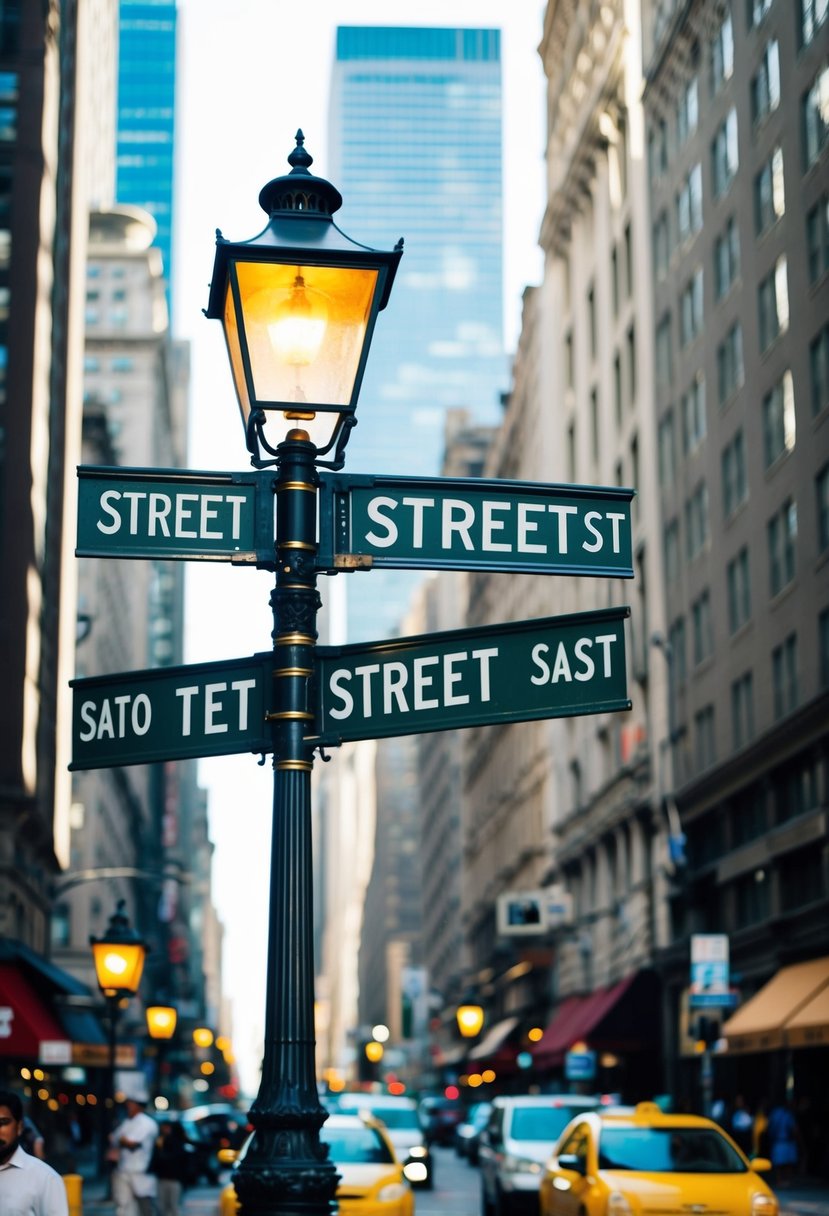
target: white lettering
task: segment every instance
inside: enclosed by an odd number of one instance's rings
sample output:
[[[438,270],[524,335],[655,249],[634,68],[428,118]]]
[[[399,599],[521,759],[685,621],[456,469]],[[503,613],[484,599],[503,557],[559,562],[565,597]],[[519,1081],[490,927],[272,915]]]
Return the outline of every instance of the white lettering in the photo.
[[[256,679],[233,681],[230,688],[239,693],[239,717],[238,726],[240,731],[244,731],[248,728],[249,696],[250,690],[256,687]]]
[[[557,650],[551,680],[552,683],[557,683],[559,679],[563,679],[567,682],[572,682],[572,677],[568,659],[564,642],[560,640]]]
[[[154,492],[149,495],[147,528],[148,536],[155,536],[157,526],[159,530],[159,534],[169,538],[170,530],[167,520],[172,507],[172,501],[169,495],[159,492]]]
[[[83,743],[92,740],[95,736],[96,729],[95,712],[96,707],[93,701],[82,702],[80,713],[81,718],[88,729],[79,731],[79,738]]]
[[[610,646],[618,640],[616,635],[611,634],[609,635],[601,635],[596,637],[595,643],[603,647],[604,669],[603,673],[606,678],[609,678],[611,674],[611,663]]]
[[[443,503],[441,544],[443,549],[450,550],[452,546],[452,536],[453,532],[458,534],[465,549],[469,551],[473,550],[474,546],[469,533],[470,526],[474,523],[475,515],[473,507],[463,500],[445,499]]]
[[[122,695],[114,698],[115,704],[118,708],[118,719],[117,738],[124,738],[125,734],[125,710],[131,699],[130,695]]]
[[[182,698],[182,737],[188,737],[191,733],[191,719],[192,699],[199,691],[198,686],[190,686],[176,689],[175,695]]]
[[[543,504],[519,502],[518,507],[517,540],[517,548],[519,552],[534,553],[544,553],[548,550],[545,544],[531,544],[527,538],[530,532],[538,532],[539,523],[529,519],[530,512],[536,512],[545,513],[546,509]]]
[[[108,699],[105,699],[102,706],[101,713],[98,724],[97,737],[100,740],[106,733],[112,740],[115,736],[111,711]]]
[[[216,694],[227,691],[226,681],[220,683],[210,683],[205,685],[205,711],[204,726],[205,734],[226,733],[228,729],[227,723],[220,723],[215,721],[215,717],[223,708],[221,701],[216,698]]]
[[[122,497],[130,503],[130,522],[129,529],[130,535],[137,535],[138,531],[139,507],[139,502],[147,497],[146,492],[130,491],[125,491]]]
[[[493,533],[505,530],[505,520],[495,518],[494,513],[498,511],[511,511],[511,504],[485,500],[482,505],[483,511],[483,529],[482,544],[485,551],[497,551],[506,552],[511,551],[512,547],[509,543],[499,543],[493,540]]]
[[[348,690],[341,687],[341,682],[351,680],[351,673],[345,669],[339,669],[332,674],[329,683],[330,691],[343,702],[342,708],[333,708],[329,709],[330,716],[336,719],[348,718],[354,710],[354,702],[352,694]]]
[[[435,698],[427,699],[424,695],[424,690],[434,684],[434,675],[426,673],[425,669],[440,663],[440,656],[426,656],[415,658],[413,668],[415,691],[414,709],[418,710],[423,709],[437,708],[441,705],[439,700]]]
[[[151,703],[149,697],[144,693],[136,695],[132,708],[132,728],[134,733],[140,736],[146,734],[149,729],[151,723],[152,713]]]
[[[591,648],[593,644],[592,640],[588,638],[580,638],[576,643],[574,648],[575,656],[578,660],[584,664],[584,671],[575,671],[575,679],[582,682],[586,682],[593,677],[595,670],[595,664],[591,656],[585,653],[586,649]]]
[[[558,517],[558,550],[561,555],[568,553],[568,530],[567,517],[573,515],[577,514],[577,507],[573,506],[557,505],[550,504],[547,509]]]
[[[194,530],[188,530],[184,528],[184,523],[192,518],[193,512],[192,508],[186,504],[198,501],[199,495],[195,494],[179,494],[176,499],[175,537],[186,539],[198,539],[198,533]]]
[[[377,674],[380,670],[380,664],[370,664],[361,667],[355,668],[354,675],[363,677],[363,713],[366,718],[371,717],[372,711],[371,678],[372,674]]]
[[[226,495],[226,501],[231,506],[232,516],[232,539],[238,540],[240,535],[241,507],[245,500],[244,495]]]
[[[219,531],[209,531],[209,521],[217,518],[218,511],[210,507],[214,502],[219,504],[223,501],[221,495],[209,495],[205,494],[200,496],[200,520],[199,533],[201,539],[213,539],[222,540],[223,534]]]
[[[115,490],[109,490],[101,494],[100,503],[101,509],[109,514],[112,518],[112,524],[106,524],[99,520],[96,525],[99,530],[106,534],[113,534],[119,531],[121,526],[121,519],[119,513],[110,503],[120,499],[120,492]]]
[[[595,543],[584,541],[581,546],[585,551],[592,552],[599,552],[603,546],[603,538],[600,531],[595,525],[594,521],[600,521],[602,518],[601,513],[594,511],[586,513],[584,520],[585,527],[595,538]]]
[[[426,507],[434,507],[434,499],[421,499],[404,497],[402,501],[403,505],[412,507],[413,511],[412,536],[412,544],[414,549],[421,549],[423,545],[423,518]]]
[[[382,514],[382,507],[393,511],[397,505],[394,499],[387,497],[378,497],[370,500],[367,511],[370,520],[374,523],[386,528],[385,536],[372,532],[366,533],[366,538],[370,543],[382,548],[388,547],[394,544],[398,537],[398,531],[396,523]]]
[[[620,538],[619,533],[621,520],[622,522],[626,516],[622,513],[607,512],[607,517],[611,522],[613,541],[613,552],[617,554],[620,550]]]
[[[403,662],[390,662],[383,666],[383,694],[384,714],[392,713],[392,700],[394,699],[400,712],[408,712],[408,706],[404,692],[408,679],[408,673]]]
[[[539,668],[540,674],[531,676],[530,679],[532,684],[541,685],[547,683],[550,679],[550,670],[548,665],[542,656],[549,652],[549,646],[544,642],[535,644],[532,651],[532,660]]]
[[[485,702],[491,700],[490,685],[490,660],[497,657],[499,653],[498,647],[475,651],[472,652],[472,657],[479,660],[480,668],[480,678],[481,700]]]
[[[446,706],[468,704],[470,699],[468,694],[458,694],[453,691],[453,686],[462,679],[462,673],[455,671],[454,666],[456,662],[463,662],[467,660],[468,656],[467,652],[457,652],[446,655],[444,659],[443,682],[443,688],[444,702]]]

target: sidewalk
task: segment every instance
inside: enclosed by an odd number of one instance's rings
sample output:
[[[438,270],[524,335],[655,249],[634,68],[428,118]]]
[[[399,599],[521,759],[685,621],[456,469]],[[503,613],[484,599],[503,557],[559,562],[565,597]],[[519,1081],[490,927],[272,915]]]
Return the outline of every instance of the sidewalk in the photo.
[[[779,1201],[781,1216],[827,1216],[829,1212],[829,1182],[816,1179],[796,1180],[790,1187],[776,1189],[775,1193]]]

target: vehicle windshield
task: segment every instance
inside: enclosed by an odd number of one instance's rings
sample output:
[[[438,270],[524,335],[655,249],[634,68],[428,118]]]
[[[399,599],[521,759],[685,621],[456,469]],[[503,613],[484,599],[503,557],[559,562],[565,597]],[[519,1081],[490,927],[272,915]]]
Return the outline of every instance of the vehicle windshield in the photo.
[[[509,1134],[511,1138],[529,1141],[547,1141],[555,1142],[564,1128],[576,1114],[581,1113],[583,1107],[558,1106],[554,1107],[534,1106],[532,1107],[516,1107],[513,1113]]]
[[[678,1127],[657,1128],[649,1127],[604,1127],[601,1132],[599,1148],[599,1169],[651,1172],[726,1174],[745,1172],[747,1167],[732,1146],[714,1128]]]
[[[375,1129],[367,1127],[341,1128],[329,1128],[323,1126],[320,1133],[321,1140],[329,1145],[330,1159],[336,1164],[384,1164],[393,1162],[394,1158],[386,1143]]]
[[[416,1110],[379,1106],[371,1108],[373,1115],[384,1123],[388,1129],[398,1130],[405,1129],[420,1130],[420,1125]]]

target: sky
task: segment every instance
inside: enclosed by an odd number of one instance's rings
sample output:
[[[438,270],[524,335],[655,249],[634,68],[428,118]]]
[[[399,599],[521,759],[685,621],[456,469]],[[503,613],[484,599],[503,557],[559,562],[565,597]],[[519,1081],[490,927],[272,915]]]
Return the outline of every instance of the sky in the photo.
[[[265,226],[257,195],[267,181],[288,171],[286,160],[298,128],[304,130],[315,173],[327,178],[328,87],[337,24],[469,26],[501,27],[504,95],[505,333],[508,350],[514,349],[520,329],[521,297],[525,285],[540,282],[542,262],[537,243],[544,203],[544,78],[538,54],[544,6],[539,0],[319,0],[307,5],[270,0],[179,0],[179,122],[177,133],[174,333],[191,342],[189,468],[224,471],[248,468],[243,435],[219,322],[204,319],[217,227],[231,240],[248,240]],[[243,755],[201,761],[200,782],[209,792],[210,833],[214,843],[213,898],[224,926],[223,987],[232,1000],[233,1041],[244,1092],[256,1094],[264,1020],[270,837],[273,778],[270,762],[260,768],[255,757]],[[272,576],[265,572],[194,562],[187,567],[186,662],[203,662],[247,656],[270,646]],[[348,234],[371,245],[371,234],[353,229]]]

